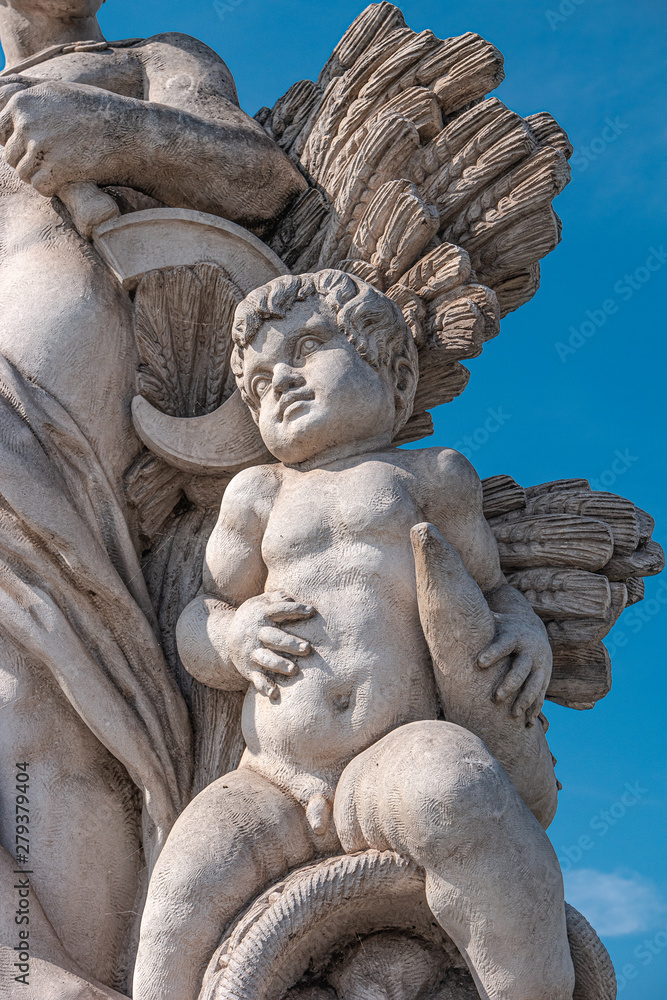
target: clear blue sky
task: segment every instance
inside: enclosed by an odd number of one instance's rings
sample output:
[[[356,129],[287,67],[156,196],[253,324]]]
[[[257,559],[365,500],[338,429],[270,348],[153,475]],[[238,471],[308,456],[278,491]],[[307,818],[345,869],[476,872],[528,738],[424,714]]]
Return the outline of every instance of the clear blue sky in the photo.
[[[563,243],[542,264],[542,287],[532,302],[504,320],[501,334],[472,365],[471,385],[460,399],[436,412],[436,444],[456,445],[482,427],[491,407],[506,415],[502,427],[472,455],[481,477],[508,472],[524,486],[560,477],[585,476],[631,499],[657,517],[656,537],[665,544],[664,406],[666,230],[659,189],[664,100],[660,45],[663,25],[659,0],[448,0],[406,0],[400,5],[413,29],[432,28],[441,38],[475,30],[496,44],[505,55],[507,79],[496,93],[521,115],[548,109],[567,130],[575,146],[572,182],[555,204],[563,223]],[[622,1000],[663,1000],[667,993],[667,919],[665,738],[667,582],[659,578],[647,582],[647,601],[624,613],[611,635],[615,686],[606,700],[585,714],[549,705],[550,739],[563,789],[558,817],[549,831],[566,870],[567,895],[597,926],[616,963]],[[304,0],[143,0],[109,0],[100,16],[107,38],[145,36],[172,29],[201,37],[224,57],[235,76],[243,107],[252,114],[275,101],[295,80],[315,77],[338,38],[364,5],[363,0],[309,3]],[[573,337],[579,349],[560,358],[557,344],[564,344],[608,299],[617,307],[591,338]],[[653,247],[664,266],[652,272],[643,269]],[[619,451],[626,458],[620,475],[610,470]]]

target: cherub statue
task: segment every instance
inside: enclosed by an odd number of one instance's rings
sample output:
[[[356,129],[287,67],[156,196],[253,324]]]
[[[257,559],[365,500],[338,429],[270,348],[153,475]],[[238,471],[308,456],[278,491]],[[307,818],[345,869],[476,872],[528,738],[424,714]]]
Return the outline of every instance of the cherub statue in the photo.
[[[317,856],[372,848],[394,850],[426,869],[429,908],[465,956],[481,996],[502,1000],[571,1000],[573,987],[560,868],[544,830],[555,814],[557,788],[541,710],[552,664],[546,631],[524,598],[504,581],[494,537],[482,513],[480,480],[467,460],[451,449],[398,450],[390,443],[411,412],[417,377],[416,347],[398,305],[359,278],[332,269],[313,274],[280,277],[248,295],[235,312],[233,369],[241,392],[276,463],[248,469],[231,480],[206,554],[203,590],[178,621],[178,647],[185,667],[202,682],[224,690],[246,690],[242,727],[247,746],[239,768],[209,785],[178,818],[153,872],[142,923],[133,994],[136,1000],[196,1000],[207,962],[227,924],[263,887]]]

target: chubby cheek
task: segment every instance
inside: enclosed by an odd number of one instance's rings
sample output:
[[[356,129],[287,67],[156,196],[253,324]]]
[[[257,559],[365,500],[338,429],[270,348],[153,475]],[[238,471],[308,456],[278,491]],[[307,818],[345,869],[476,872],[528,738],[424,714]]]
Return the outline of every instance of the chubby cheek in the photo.
[[[380,429],[378,425],[388,422],[393,423],[394,398],[392,389],[388,388],[374,369],[364,360],[363,367],[359,366],[351,372],[345,373],[341,379],[327,388],[331,410],[339,417],[345,417],[347,422],[363,426],[370,435]]]
[[[313,390],[318,398],[325,399],[337,395],[358,381],[360,373],[357,369],[359,359],[351,346],[325,349],[315,352],[307,358],[301,372],[307,387]]]
[[[260,434],[264,442],[271,451],[271,442],[280,439],[280,433],[281,427],[277,422],[276,417],[266,406],[262,406],[259,413],[258,421],[257,421]]]
[[[329,355],[331,360],[327,371],[319,370],[319,364],[328,361],[323,352],[316,360],[312,374],[312,379],[330,399],[356,408],[355,403],[362,409],[366,407],[381,406],[386,402],[386,387],[380,373],[358,354],[351,344],[345,348],[333,351]]]
[[[281,420],[278,415],[277,407],[264,403],[261,408],[259,415],[258,426],[262,439],[269,450],[275,453],[275,449],[288,444],[297,436],[299,431],[298,422]]]

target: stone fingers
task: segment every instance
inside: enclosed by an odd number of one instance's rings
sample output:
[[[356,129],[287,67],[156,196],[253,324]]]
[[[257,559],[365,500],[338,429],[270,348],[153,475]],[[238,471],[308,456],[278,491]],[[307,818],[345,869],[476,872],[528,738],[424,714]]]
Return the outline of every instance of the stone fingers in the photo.
[[[279,695],[279,690],[276,684],[268,678],[265,674],[258,670],[251,670],[246,674],[247,678],[256,690],[260,693],[265,695],[274,701],[278,699]]]
[[[517,655],[513,660],[509,671],[498,687],[495,697],[495,701],[504,701],[508,699],[519,691],[531,672],[533,664],[532,656],[528,653],[522,652]]]
[[[477,662],[479,667],[483,669],[487,669],[505,657],[510,655],[514,650],[514,639],[509,635],[504,635],[500,634],[480,655]]]
[[[13,132],[9,137],[5,143],[4,156],[6,161],[11,167],[16,168],[19,163],[26,153],[27,145],[24,136],[19,132]]]
[[[5,108],[0,115],[0,145],[6,145],[8,141],[15,129],[14,117],[12,114],[10,109]]]
[[[544,696],[544,681],[541,673],[533,673],[528,679],[523,687],[514,703],[512,710],[512,714],[519,719],[523,713],[528,713],[529,717],[528,722],[532,723],[541,709]]]
[[[294,663],[286,658],[279,655],[272,650],[263,647],[253,651],[252,656],[253,661],[264,670],[289,676],[295,674],[298,669]]]
[[[309,642],[275,627],[268,626],[260,629],[258,635],[260,640],[264,646],[273,651],[285,653],[296,656],[304,656],[310,653],[311,647]]]
[[[314,613],[314,609],[312,606],[287,600],[284,600],[268,605],[264,613],[266,618],[278,624],[285,622],[302,620],[312,617]]]

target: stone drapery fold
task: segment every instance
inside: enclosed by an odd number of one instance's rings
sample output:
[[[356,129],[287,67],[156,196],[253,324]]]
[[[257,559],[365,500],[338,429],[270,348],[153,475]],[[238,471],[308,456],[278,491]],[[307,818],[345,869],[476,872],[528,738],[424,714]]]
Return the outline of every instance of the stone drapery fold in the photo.
[[[28,657],[47,666],[69,702],[103,745],[122,763],[144,797],[144,849],[150,866],[175,820],[190,798],[192,774],[192,742],[187,707],[167,666],[154,631],[154,616],[138,560],[117,494],[80,428],[51,395],[21,375],[6,359],[0,357],[0,631]]]

